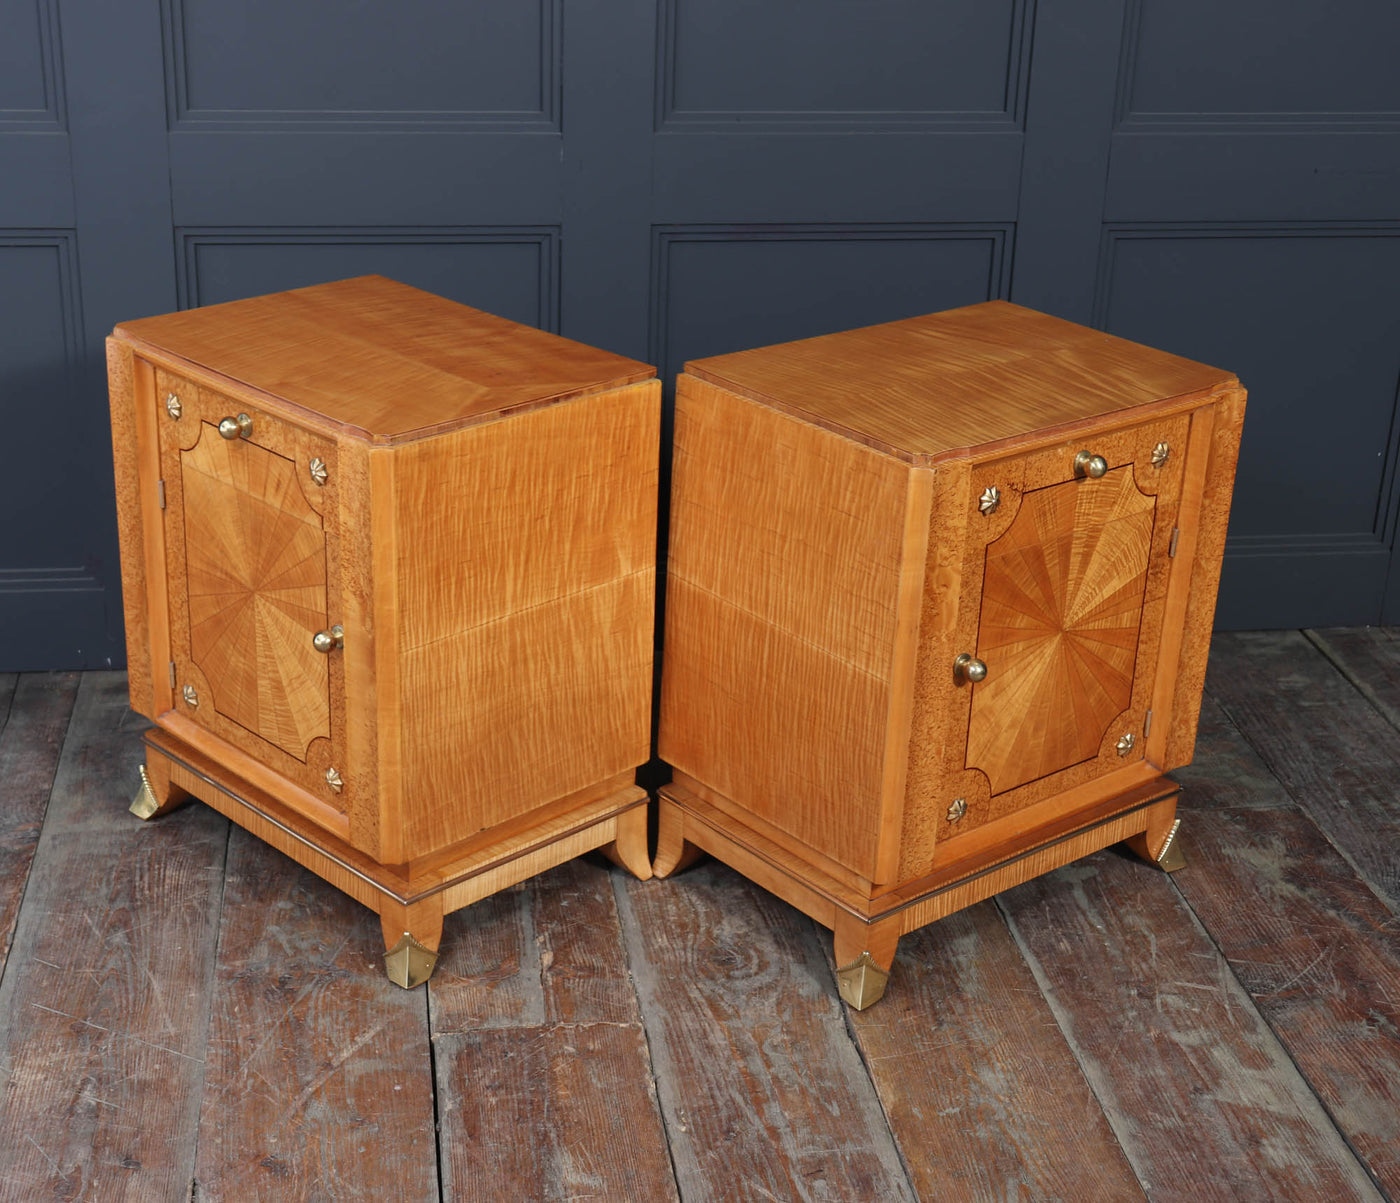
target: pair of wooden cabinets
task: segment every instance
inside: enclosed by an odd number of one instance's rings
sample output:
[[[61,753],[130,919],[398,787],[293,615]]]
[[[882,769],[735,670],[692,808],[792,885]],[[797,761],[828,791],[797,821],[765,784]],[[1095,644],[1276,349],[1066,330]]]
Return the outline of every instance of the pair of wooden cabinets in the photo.
[[[1190,759],[1244,396],[1229,375],[1008,305],[996,303],[687,365],[677,392],[660,750],[676,776],[661,792],[656,872],[666,874],[706,848],[835,929],[841,993],[859,1007],[880,996],[900,933],[1107,843],[1133,836],[1149,859],[1172,862],[1176,789],[1161,773]],[[391,979],[412,986],[432,972],[445,914],[594,847],[649,877],[646,796],[634,780],[650,749],[660,393],[652,368],[372,277],[123,324],[108,343],[132,706],[152,720],[135,812],[149,818],[195,795],[380,913]]]

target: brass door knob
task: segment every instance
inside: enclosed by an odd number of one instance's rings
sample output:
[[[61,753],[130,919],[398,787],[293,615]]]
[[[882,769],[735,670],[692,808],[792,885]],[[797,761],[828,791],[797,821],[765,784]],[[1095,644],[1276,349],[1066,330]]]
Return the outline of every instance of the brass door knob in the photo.
[[[1082,450],[1074,456],[1073,465],[1075,476],[1081,478],[1086,477],[1096,479],[1103,477],[1109,469],[1105,457],[1093,454],[1087,450]]]
[[[223,418],[218,425],[218,432],[225,439],[250,438],[253,425],[251,417],[245,413],[240,413],[235,417],[231,416]]]
[[[988,671],[985,663],[965,652],[956,656],[953,667],[955,680],[960,683],[965,682],[978,683],[985,679]]]
[[[338,624],[325,631],[317,631],[313,637],[313,647],[319,652],[326,654],[343,647],[344,632],[342,626]]]

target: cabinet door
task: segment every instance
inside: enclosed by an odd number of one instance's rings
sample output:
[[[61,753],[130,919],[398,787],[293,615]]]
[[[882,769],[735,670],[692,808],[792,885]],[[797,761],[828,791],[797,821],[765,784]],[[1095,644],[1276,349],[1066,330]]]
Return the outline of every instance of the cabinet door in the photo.
[[[986,678],[967,685],[967,723],[963,767],[985,778],[977,819],[987,821],[1142,760],[1156,671],[1190,415],[1183,415],[1088,436],[1025,455],[978,465],[971,476],[978,504],[965,572],[959,624],[967,650],[986,666]],[[1081,451],[1103,459],[1101,476],[1075,470],[1075,457]]]
[[[334,445],[209,388],[161,371],[157,373],[162,469],[166,492],[166,539],[175,714],[232,745],[311,794],[337,814],[345,814],[343,763],[334,752],[343,742],[343,683],[338,650],[318,651],[314,638],[334,625],[335,570]],[[218,423],[243,413],[251,420],[248,432],[224,438]]]

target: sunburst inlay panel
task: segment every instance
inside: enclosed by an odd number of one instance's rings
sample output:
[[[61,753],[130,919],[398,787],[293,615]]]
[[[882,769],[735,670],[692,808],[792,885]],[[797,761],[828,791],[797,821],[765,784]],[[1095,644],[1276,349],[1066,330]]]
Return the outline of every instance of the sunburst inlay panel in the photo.
[[[297,482],[297,467],[292,461],[245,440],[225,441],[208,426],[194,448],[181,454],[192,659],[208,681],[216,711],[303,761],[312,740],[329,736],[328,660],[313,648],[312,636],[327,623],[326,549],[322,518],[309,506]]]
[[[988,679],[973,687],[966,764],[986,771],[995,795],[1094,757],[1110,724],[1130,705],[1156,502],[1136,489],[1131,467],[1122,467],[1099,479],[1069,482],[1027,493],[1011,526],[987,548],[977,654],[988,666]]]

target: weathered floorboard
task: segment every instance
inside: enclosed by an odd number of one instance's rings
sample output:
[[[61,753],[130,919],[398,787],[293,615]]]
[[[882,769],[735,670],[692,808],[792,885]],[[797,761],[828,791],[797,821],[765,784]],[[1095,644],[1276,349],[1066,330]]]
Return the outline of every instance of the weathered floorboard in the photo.
[[[1183,838],[1189,842],[1193,821],[1192,812],[1227,807],[1236,809],[1248,807],[1264,809],[1295,806],[1286,790],[1243,737],[1213,697],[1206,695],[1203,702],[1193,763],[1169,774],[1183,785],[1178,804]]]
[[[663,1201],[677,1197],[649,1076],[646,1040],[639,1024],[584,1023],[480,1030],[436,1039],[444,1184],[444,1198],[559,1200],[583,1199]]]
[[[1314,646],[1298,631],[1219,634],[1213,640],[1207,687],[1296,802],[1327,834],[1394,910],[1400,911],[1400,808],[1396,804],[1396,782],[1400,780],[1400,734]]]
[[[3,972],[34,852],[39,840],[60,753],[79,685],[80,673],[0,675],[0,821],[0,972]]]
[[[1400,627],[1364,627],[1313,630],[1304,633],[1395,728],[1400,729]]]
[[[674,1200],[675,1188],[636,997],[627,967],[613,886],[613,873],[589,858],[570,861],[515,889],[448,917],[462,921],[457,931],[445,930],[444,962],[430,983],[444,1198],[579,1199]]]
[[[1153,1199],[1378,1199],[1379,1193],[1166,875],[1109,850],[1008,891],[998,901],[1148,1196]]]
[[[139,722],[128,719],[124,673],[91,673],[80,685],[0,994],[0,1198],[187,1199],[191,1182],[228,824],[205,806],[191,806],[156,823],[142,824],[127,812],[140,757]]]
[[[1293,807],[1266,814],[1244,810],[1194,814],[1190,840],[1191,868],[1177,876],[1178,886],[1231,964],[1232,969],[1348,1140],[1392,1197],[1400,1197],[1400,921],[1379,901],[1305,815]]]
[[[888,994],[877,1007],[847,1015],[921,1199],[1142,1200],[1143,1191],[993,902],[985,902],[902,938]]]
[[[641,1000],[677,1177],[683,1197],[801,1200],[909,1199],[910,1187],[873,1088],[849,1035],[823,949],[829,937],[794,909],[713,861],[670,880],[628,881],[621,893],[624,931]]]
[[[237,827],[230,840],[195,1175],[200,1200],[437,1198],[433,1089],[425,992],[401,990],[387,981],[382,968],[382,939],[378,920],[370,911]]]

